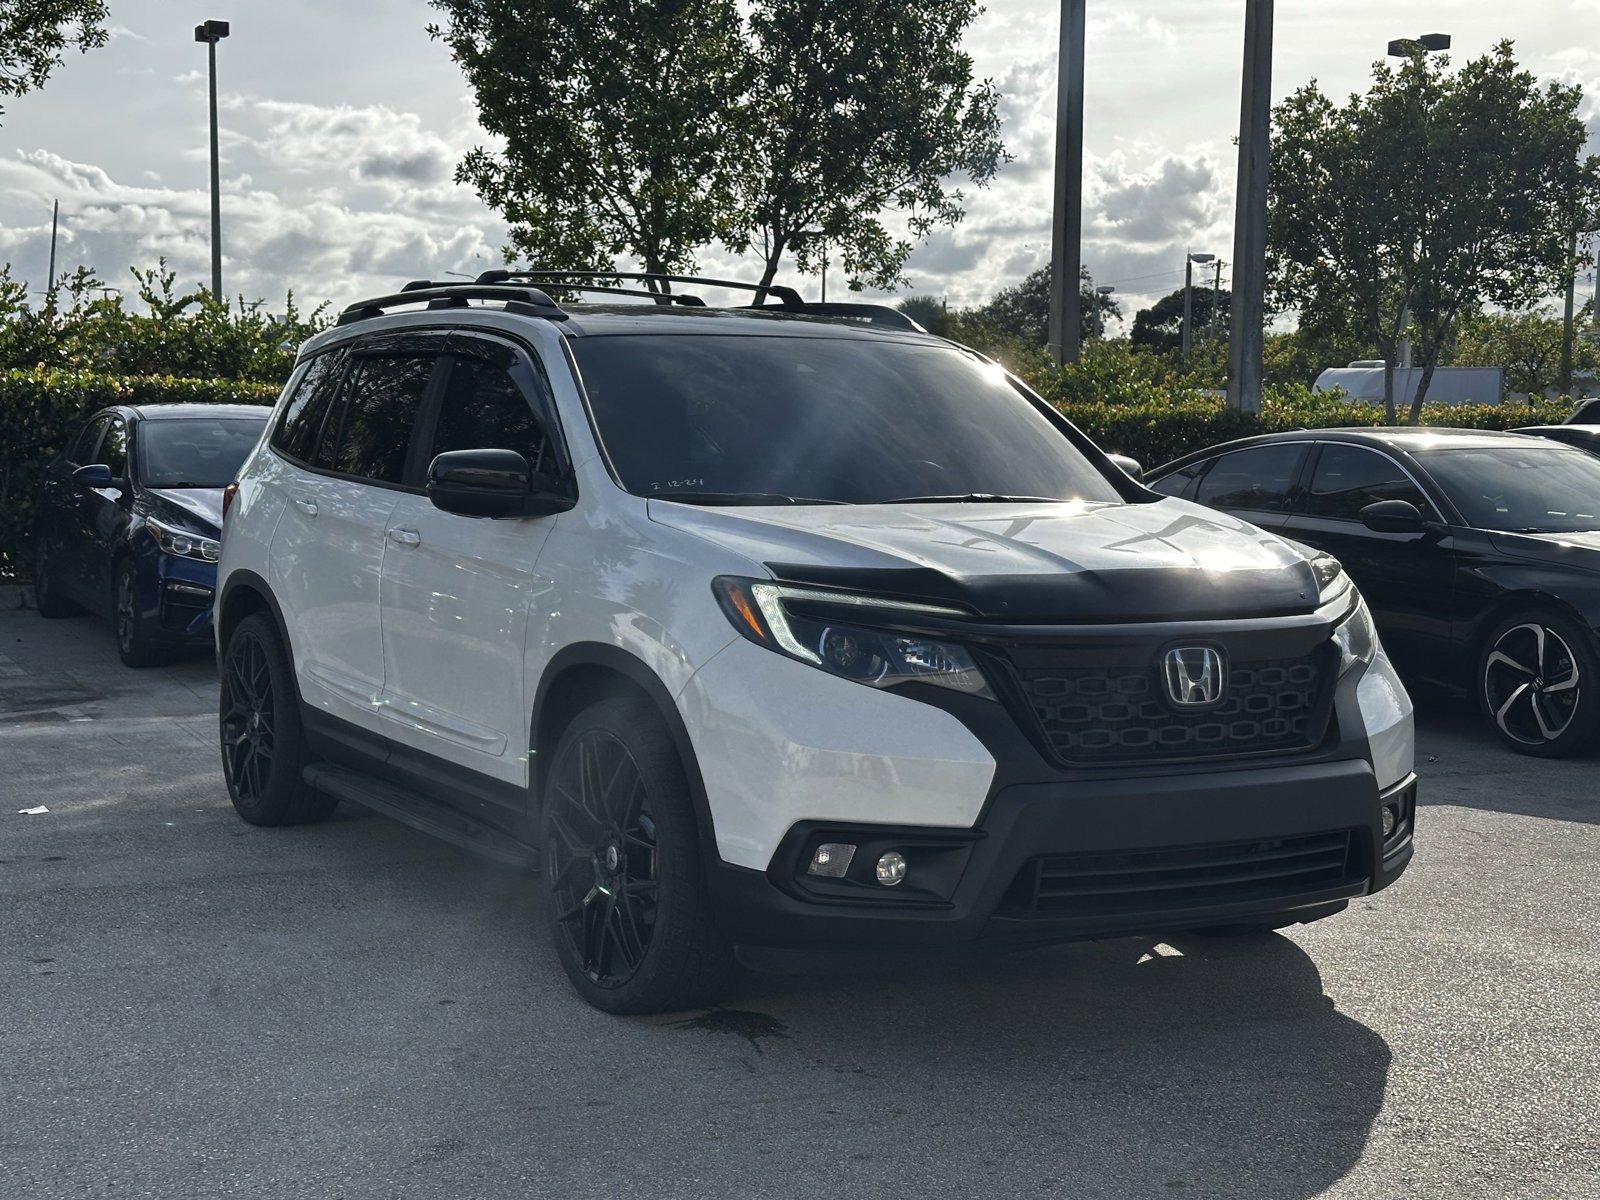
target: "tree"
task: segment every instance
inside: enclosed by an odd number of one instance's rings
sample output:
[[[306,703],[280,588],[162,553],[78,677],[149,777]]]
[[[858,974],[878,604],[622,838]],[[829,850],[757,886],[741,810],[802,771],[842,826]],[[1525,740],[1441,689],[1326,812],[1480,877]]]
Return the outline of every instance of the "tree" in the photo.
[[[1400,68],[1376,64],[1370,91],[1336,107],[1312,81],[1275,109],[1269,206],[1269,268],[1275,305],[1300,311],[1302,322],[1346,335],[1356,332],[1377,346],[1385,361],[1385,407],[1389,421],[1396,419],[1393,378],[1399,343],[1409,331],[1417,346],[1421,376],[1407,416],[1416,423],[1432,376],[1461,319],[1487,307],[1522,308],[1555,288],[1571,266],[1567,245],[1571,231],[1600,196],[1600,158],[1582,156],[1586,130],[1577,117],[1581,89],[1553,82],[1542,89],[1516,62],[1509,41],[1451,75],[1447,56],[1429,56],[1420,47]]]
[[[1134,343],[1163,353],[1176,352],[1181,349],[1185,289],[1180,288],[1135,315],[1130,340]],[[1192,294],[1191,320],[1196,344],[1203,338],[1212,321],[1213,292],[1210,286],[1196,284]],[[1220,289],[1218,308],[1222,340],[1226,341],[1231,302],[1231,290]]]
[[[1506,390],[1526,394],[1533,400],[1560,389],[1563,322],[1560,318],[1538,310],[1525,312],[1474,315],[1461,323],[1452,362],[1461,365],[1504,367]],[[1580,370],[1594,370],[1600,363],[1594,344],[1581,339],[1576,342],[1574,366]]]
[[[104,25],[108,12],[105,0],[0,0],[0,97],[18,97],[43,87],[52,71],[63,63],[63,52],[70,47],[83,52],[103,46],[108,38]]]
[[[1033,271],[1018,284],[1001,290],[987,303],[963,314],[964,321],[986,326],[998,334],[1042,346],[1048,341],[1050,268],[1046,266]],[[1087,267],[1080,270],[1079,310],[1081,335],[1086,340],[1100,335],[1104,319],[1121,317],[1121,308],[1112,297],[1097,294]]]
[[[962,34],[980,10],[971,0],[750,0],[750,88],[739,111],[735,149],[740,183],[740,218],[723,240],[735,252],[757,251],[763,260],[762,285],[771,284],[785,255],[792,253],[801,271],[814,270],[828,250],[841,262],[852,286],[894,287],[913,245],[938,225],[953,225],[963,217],[963,194],[949,182],[959,175],[983,187],[1004,159],[994,89],[988,81],[974,82],[972,59],[959,46]],[[892,230],[883,217],[887,208],[903,213],[903,228]]]
[[[647,271],[672,271],[693,265],[694,252],[726,230],[731,215],[732,124],[747,66],[735,0],[430,0],[446,19],[428,31],[446,44],[476,93],[480,123],[504,142],[502,149],[475,148],[456,172],[511,223],[511,249],[535,262],[561,268],[610,267],[618,254],[634,256]]]

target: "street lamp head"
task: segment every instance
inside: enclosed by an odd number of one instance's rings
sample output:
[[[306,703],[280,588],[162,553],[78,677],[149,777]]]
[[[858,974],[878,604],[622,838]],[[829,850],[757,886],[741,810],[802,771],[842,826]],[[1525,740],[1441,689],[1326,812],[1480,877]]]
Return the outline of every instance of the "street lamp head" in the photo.
[[[1098,285],[1096,289],[1097,294],[1101,296],[1108,296],[1115,293],[1116,287],[1109,285]]]
[[[1190,261],[1199,264],[1209,264],[1215,260],[1215,255],[1210,253],[1192,253],[1188,256]]]
[[[1403,38],[1390,41],[1387,47],[1389,57],[1408,58],[1419,52],[1423,53],[1444,51],[1451,48],[1452,40],[1451,35],[1439,33],[1433,33],[1414,38]]]
[[[230,29],[229,22],[223,21],[209,20],[195,27],[194,38],[197,43],[209,43],[213,44],[229,36]]]

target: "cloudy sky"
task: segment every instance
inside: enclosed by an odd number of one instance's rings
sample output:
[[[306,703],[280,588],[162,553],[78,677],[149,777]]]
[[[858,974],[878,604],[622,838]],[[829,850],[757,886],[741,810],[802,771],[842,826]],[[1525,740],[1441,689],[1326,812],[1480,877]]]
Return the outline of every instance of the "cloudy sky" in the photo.
[[[276,306],[290,286],[304,300],[345,302],[412,278],[480,270],[500,262],[503,224],[451,176],[459,156],[480,140],[471,94],[443,48],[425,35],[430,10],[422,0],[110,0],[115,33],[107,48],[68,61],[43,92],[11,102],[0,126],[0,258],[38,286],[46,274],[51,200],[62,202],[61,270],[84,262],[112,283],[126,282],[129,263],[149,265],[164,254],[186,282],[201,282],[209,272],[204,48],[192,41],[192,27],[203,18],[230,19],[234,35],[220,46],[226,290]],[[1181,283],[1184,249],[1229,255],[1244,0],[1089,0],[1086,103],[1085,260],[1099,281],[1116,285],[1129,313]],[[1004,139],[1014,158],[990,188],[970,195],[967,220],[918,249],[908,268],[914,289],[964,304],[981,300],[1044,261],[1048,242],[1057,5],[1049,0],[993,0],[967,38],[980,74],[993,78],[1003,95]],[[1541,74],[1583,83],[1592,142],[1600,150],[1600,0],[1280,0],[1277,10],[1274,98],[1315,76],[1336,96],[1358,88],[1389,38],[1443,30],[1454,36],[1457,59],[1511,37],[1524,63]],[[706,253],[702,268],[737,269],[716,252]]]

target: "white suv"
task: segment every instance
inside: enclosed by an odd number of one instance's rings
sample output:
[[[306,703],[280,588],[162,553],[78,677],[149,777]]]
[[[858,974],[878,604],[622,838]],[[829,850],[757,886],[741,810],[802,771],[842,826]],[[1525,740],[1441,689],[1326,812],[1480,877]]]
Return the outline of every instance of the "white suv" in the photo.
[[[611,1012],[659,1011],[707,1003],[733,979],[736,945],[1041,941],[1206,928],[1269,929],[1325,916],[1395,880],[1411,858],[1415,800],[1411,705],[1374,634],[1365,605],[1336,562],[1224,515],[1146,490],[1013,376],[886,308],[808,304],[782,288],[760,307],[707,308],[692,294],[647,304],[609,301],[618,278],[498,272],[471,286],[422,285],[358,305],[306,346],[264,437],[228,498],[218,606],[223,764],[234,805],[254,825],[320,820],[347,799],[502,859],[536,866],[559,959],[585,998]],[[564,297],[605,289],[605,303],[569,304]]]

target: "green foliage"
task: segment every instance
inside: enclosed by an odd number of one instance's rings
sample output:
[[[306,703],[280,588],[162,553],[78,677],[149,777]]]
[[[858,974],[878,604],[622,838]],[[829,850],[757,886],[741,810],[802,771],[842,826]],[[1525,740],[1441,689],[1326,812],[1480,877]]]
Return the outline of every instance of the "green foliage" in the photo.
[[[1451,361],[1458,366],[1504,366],[1507,391],[1541,396],[1560,387],[1563,319],[1538,311],[1476,315],[1463,322]],[[1592,371],[1600,366],[1600,353],[1594,343],[1580,336],[1574,339],[1574,369]],[[1579,319],[1579,330],[1587,323]]]
[[[20,96],[44,86],[51,72],[62,63],[63,52],[70,47],[83,52],[105,45],[108,35],[103,25],[108,15],[106,0],[0,0],[0,96]]]
[[[43,368],[0,370],[0,427],[6,434],[0,441],[0,577],[24,576],[31,568],[31,535],[34,507],[46,465],[58,455],[92,412],[112,404],[195,403],[271,404],[276,398],[279,385],[251,381],[178,378],[167,376],[122,377],[86,371]]]
[[[1184,289],[1179,288],[1136,314],[1131,333],[1131,342],[1161,352],[1181,351]],[[1198,345],[1210,336],[1213,298],[1210,282],[1197,279],[1192,295],[1191,316],[1194,344]],[[1215,340],[1226,343],[1231,305],[1231,290],[1222,288],[1217,306],[1219,326]]]
[[[1408,420],[1418,420],[1429,380],[1462,319],[1490,307],[1520,309],[1558,287],[1571,267],[1568,238],[1600,201],[1600,158],[1584,153],[1586,130],[1578,115],[1582,90],[1555,81],[1543,87],[1516,61],[1509,41],[1451,74],[1448,57],[1418,50],[1399,68],[1376,64],[1371,89],[1338,107],[1312,81],[1275,108],[1269,207],[1269,264],[1274,302],[1279,308],[1299,310],[1304,324],[1342,338],[1357,334],[1375,344],[1391,368],[1402,336],[1413,337],[1423,374]],[[1392,391],[1385,408],[1394,416]]]
[[[233,309],[204,289],[186,293],[176,291],[176,276],[163,262],[151,270],[132,269],[136,300],[144,311],[130,310],[122,294],[109,289],[83,267],[55,284],[36,308],[29,304],[25,284],[12,277],[9,265],[0,267],[0,369],[42,367],[138,376],[159,375],[282,383],[288,376],[299,344],[327,324],[322,307],[309,314],[301,313],[290,293],[281,314],[270,314],[241,302]]]

